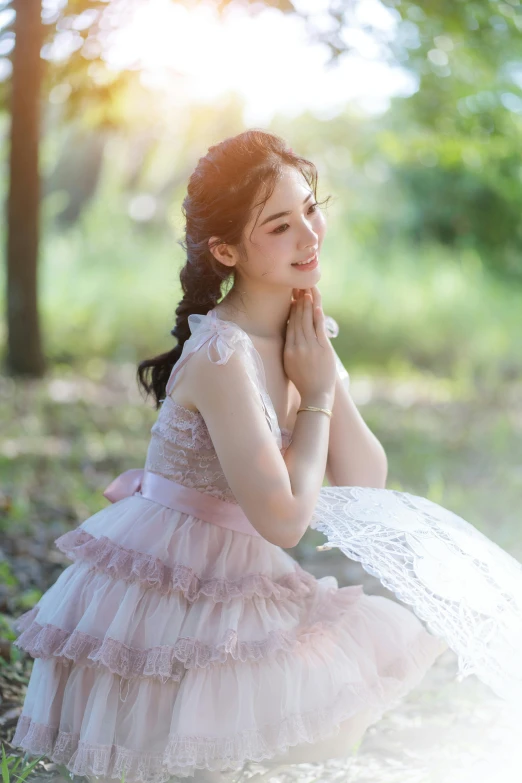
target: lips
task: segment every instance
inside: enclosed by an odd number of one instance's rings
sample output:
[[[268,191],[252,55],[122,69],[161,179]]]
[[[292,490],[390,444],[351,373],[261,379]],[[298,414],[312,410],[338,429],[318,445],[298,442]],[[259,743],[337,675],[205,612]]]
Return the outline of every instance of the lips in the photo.
[[[302,262],[295,262],[291,265],[301,265],[299,264],[309,263],[316,259],[317,253],[314,253],[313,255],[304,261]]]

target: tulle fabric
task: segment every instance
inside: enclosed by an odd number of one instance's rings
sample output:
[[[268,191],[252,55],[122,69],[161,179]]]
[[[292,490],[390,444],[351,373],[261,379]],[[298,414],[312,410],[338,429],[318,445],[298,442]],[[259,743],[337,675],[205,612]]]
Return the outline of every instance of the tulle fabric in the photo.
[[[131,581],[139,581],[163,594],[180,590],[189,601],[194,601],[202,594],[221,602],[238,596],[249,597],[253,595],[284,597],[300,590],[306,592],[306,584],[313,584],[313,577],[307,572],[284,550],[260,537],[245,536],[209,523],[187,513],[172,510],[140,495],[133,495],[102,510],[56,540],[56,546],[73,559],[89,561],[115,577]]]
[[[285,551],[269,542],[223,528],[134,495],[98,512],[73,531],[57,539],[57,545],[73,560],[34,608],[19,618],[17,644],[36,659],[13,744],[65,764],[73,774],[114,778],[151,783],[164,783],[172,776],[193,777],[198,768],[221,771],[241,769],[246,760],[313,758],[322,741],[346,756],[363,732],[419,682],[446,645],[428,632],[411,612],[383,596],[367,596],[360,586],[339,588],[335,577],[314,578]]]
[[[262,538],[199,519],[195,514],[170,508],[137,493],[119,499],[55,541],[56,545],[72,562],[35,606],[19,618],[17,644],[36,659],[12,745],[64,764],[74,774],[144,783],[166,783],[172,776],[192,778],[199,768],[215,771],[240,770],[246,761],[281,760],[284,764],[347,755],[366,730],[418,683],[447,645],[427,630],[413,613],[391,599],[366,595],[360,586],[339,588],[335,577],[314,578],[285,551]],[[144,469],[205,493],[206,504],[236,502],[222,472],[201,414],[183,408],[168,397],[154,426]],[[225,363],[234,350],[241,349],[248,375],[278,446],[284,451],[283,433],[268,395],[262,362],[246,332],[210,313],[188,317],[192,333],[168,383],[194,350],[205,347],[212,362]],[[339,360],[337,368],[345,384],[350,380]]]

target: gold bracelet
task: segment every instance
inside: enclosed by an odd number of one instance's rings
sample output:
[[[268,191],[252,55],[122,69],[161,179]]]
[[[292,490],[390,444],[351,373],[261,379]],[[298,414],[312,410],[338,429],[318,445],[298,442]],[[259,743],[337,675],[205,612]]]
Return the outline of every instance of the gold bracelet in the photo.
[[[298,409],[297,413],[304,410],[316,411],[320,411],[325,413],[330,417],[332,417],[332,411],[326,408],[311,406],[306,406]]]

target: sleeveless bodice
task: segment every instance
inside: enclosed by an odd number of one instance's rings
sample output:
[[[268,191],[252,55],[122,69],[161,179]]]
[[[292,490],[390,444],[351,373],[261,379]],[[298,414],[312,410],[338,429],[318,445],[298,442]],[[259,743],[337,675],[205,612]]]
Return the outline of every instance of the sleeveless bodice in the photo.
[[[167,396],[163,402],[157,419],[151,430],[151,439],[146,457],[145,469],[159,474],[176,482],[233,503],[237,502],[225,478],[203,417],[198,411],[192,411],[182,406]],[[281,429],[283,454],[291,440],[291,431]]]
[[[181,356],[173,369],[166,387],[166,394],[153,427],[145,463],[145,470],[232,503],[238,503],[224,475],[202,414],[188,409],[173,400],[170,394],[175,376],[194,352],[205,346],[210,360],[218,364],[226,363],[234,351],[239,350],[244,361],[247,374],[252,384],[252,391],[259,401],[280,450],[284,454],[291,441],[292,431],[279,426],[274,408],[267,391],[263,362],[251,339],[243,329],[233,322],[219,319],[213,309],[205,315],[191,314],[188,319],[191,335],[184,344]],[[331,317],[326,317],[330,337],[338,333],[337,324]],[[347,372],[337,356],[339,376],[348,378]]]

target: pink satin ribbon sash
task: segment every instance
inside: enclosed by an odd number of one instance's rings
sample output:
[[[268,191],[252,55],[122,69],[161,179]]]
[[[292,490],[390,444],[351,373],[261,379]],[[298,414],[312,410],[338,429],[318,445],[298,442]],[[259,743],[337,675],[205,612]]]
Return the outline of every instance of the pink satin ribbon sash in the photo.
[[[119,475],[106,489],[102,494],[113,503],[133,495],[139,495],[174,510],[190,514],[204,521],[245,534],[261,537],[260,533],[252,526],[240,506],[180,484],[157,474],[141,469],[131,469]]]

